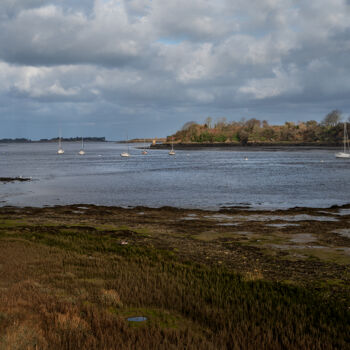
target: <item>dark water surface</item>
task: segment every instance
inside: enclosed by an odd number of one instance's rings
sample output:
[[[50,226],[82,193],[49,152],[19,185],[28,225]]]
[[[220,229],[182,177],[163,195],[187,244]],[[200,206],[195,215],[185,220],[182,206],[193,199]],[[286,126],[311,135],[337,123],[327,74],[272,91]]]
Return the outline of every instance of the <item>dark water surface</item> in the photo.
[[[120,153],[127,149],[126,145],[111,143],[86,143],[86,156],[78,156],[80,143],[64,143],[65,155],[56,155],[57,145],[53,143],[21,144],[0,144],[0,177],[32,177],[34,181],[23,183],[14,183],[0,184],[0,205],[36,206],[81,203],[122,206],[134,206],[139,205],[157,207],[166,205],[187,208],[201,208],[216,209],[223,206],[241,206],[246,205],[257,208],[286,208],[298,206],[321,207],[350,203],[350,160],[335,159],[334,150],[284,151],[244,151],[216,149],[177,151],[176,157],[169,156],[167,150],[151,150],[148,155],[142,155],[138,145],[130,145],[131,158],[127,159],[120,157]]]

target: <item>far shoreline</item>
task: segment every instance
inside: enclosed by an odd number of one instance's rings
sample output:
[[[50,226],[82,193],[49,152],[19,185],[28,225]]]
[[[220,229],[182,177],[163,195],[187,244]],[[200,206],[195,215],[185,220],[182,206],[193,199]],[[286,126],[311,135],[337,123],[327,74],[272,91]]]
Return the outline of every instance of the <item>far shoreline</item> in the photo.
[[[243,150],[247,151],[250,150],[256,150],[254,151],[263,150],[275,151],[284,150],[313,150],[322,149],[337,150],[342,144],[326,143],[258,143],[260,142],[244,144],[234,142],[230,143],[224,142],[222,143],[173,143],[174,149],[183,150],[192,150],[212,148]],[[165,143],[157,144],[159,143],[150,145],[150,149],[169,149],[172,147],[171,143]]]

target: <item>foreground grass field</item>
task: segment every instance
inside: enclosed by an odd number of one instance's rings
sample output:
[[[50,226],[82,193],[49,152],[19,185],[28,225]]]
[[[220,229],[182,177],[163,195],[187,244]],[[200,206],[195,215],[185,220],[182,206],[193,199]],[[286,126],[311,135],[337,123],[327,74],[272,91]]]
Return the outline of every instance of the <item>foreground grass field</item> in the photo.
[[[340,213],[338,208],[322,214],[330,218],[319,225],[314,220],[317,212],[304,212],[262,213],[276,217],[268,230],[264,218],[253,212],[215,213],[181,210],[169,208],[157,209],[140,208],[128,209],[87,206],[69,206],[43,209],[25,208],[0,208],[0,349],[348,349],[350,340],[349,261],[345,248],[349,246],[345,235],[329,235],[334,231],[347,232],[348,216],[346,212],[336,221],[331,218]],[[304,247],[304,238],[312,235],[327,248],[321,257],[310,252],[312,245]],[[281,226],[282,214],[295,221],[295,215],[309,215],[301,218],[298,229],[294,226]],[[147,316],[146,322],[130,322],[126,319],[133,316]],[[222,225],[221,219],[226,219],[232,215],[231,225]],[[238,234],[249,229],[252,235]]]

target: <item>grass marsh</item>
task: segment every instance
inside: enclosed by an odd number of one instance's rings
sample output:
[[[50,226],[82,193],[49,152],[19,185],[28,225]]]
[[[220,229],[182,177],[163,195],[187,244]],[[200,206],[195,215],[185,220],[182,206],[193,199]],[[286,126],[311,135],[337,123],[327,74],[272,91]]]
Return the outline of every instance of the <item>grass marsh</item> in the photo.
[[[258,236],[261,224],[259,247],[249,241],[230,239],[236,230],[242,231],[242,226],[219,227],[202,217],[209,213],[168,208],[156,209],[141,208],[144,215],[138,215],[141,209],[106,208],[86,205],[89,216],[76,219],[76,206],[37,209],[0,208],[0,349],[243,349],[345,349],[350,340],[349,287],[349,260],[328,262],[321,257],[289,259],[277,249],[272,255],[266,252],[263,236],[266,231],[263,222],[256,223],[248,221],[243,227]],[[317,239],[330,240],[329,233],[343,227],[345,216],[339,222],[327,221],[322,232],[318,229]],[[286,241],[301,231],[303,227],[283,227]],[[204,231],[215,234],[212,240],[204,241],[192,238]],[[176,224],[176,217],[184,217],[184,213],[196,214],[195,219]],[[148,321],[136,324],[126,321],[131,316],[146,316]],[[345,244],[345,238],[340,236],[333,241],[334,249]],[[271,236],[283,237],[280,228],[269,227]],[[311,235],[310,226],[306,221],[305,228]]]

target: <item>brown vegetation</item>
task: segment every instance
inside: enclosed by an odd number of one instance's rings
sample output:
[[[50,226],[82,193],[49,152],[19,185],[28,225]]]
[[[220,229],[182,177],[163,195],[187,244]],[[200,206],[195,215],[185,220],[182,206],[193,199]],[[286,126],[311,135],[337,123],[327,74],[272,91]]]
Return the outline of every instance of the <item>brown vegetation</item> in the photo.
[[[191,211],[171,208],[152,209],[144,208],[127,209],[78,205],[43,209],[27,208],[0,208],[0,349],[261,349],[345,349],[349,341],[349,258],[336,252],[338,248],[350,246],[347,237],[331,232],[347,229],[349,216],[346,211],[339,216],[339,208],[328,209],[326,213],[320,214],[318,210],[299,209],[275,212],[257,212],[233,209],[218,213],[195,210]],[[292,243],[285,254],[274,248],[268,249],[272,243],[287,244],[296,232],[308,232],[318,237],[316,243],[335,250],[323,258],[305,254],[301,244]],[[293,222],[293,216],[309,214],[298,221],[299,227],[270,227],[266,224]],[[148,320],[142,323],[129,323],[126,319],[131,316],[146,316]],[[296,244],[305,257],[297,257],[293,254]],[[330,219],[322,222],[311,220],[320,215]],[[218,225],[227,222],[235,224],[231,226]],[[261,220],[264,215],[274,220]],[[205,232],[205,240],[200,239]]]
[[[237,122],[227,122],[225,118],[220,118],[212,127],[210,118],[207,119],[205,124],[200,124],[193,122],[186,123],[181,130],[166,139],[169,143],[173,138],[175,142],[189,143],[192,142],[197,143],[232,142],[236,142],[244,145],[258,143],[313,143],[338,144],[342,141],[343,135],[343,128],[340,122],[340,112],[335,110],[328,114],[320,124],[313,120],[305,122],[287,122],[283,125],[270,125],[266,120],[261,121],[254,118]]]

